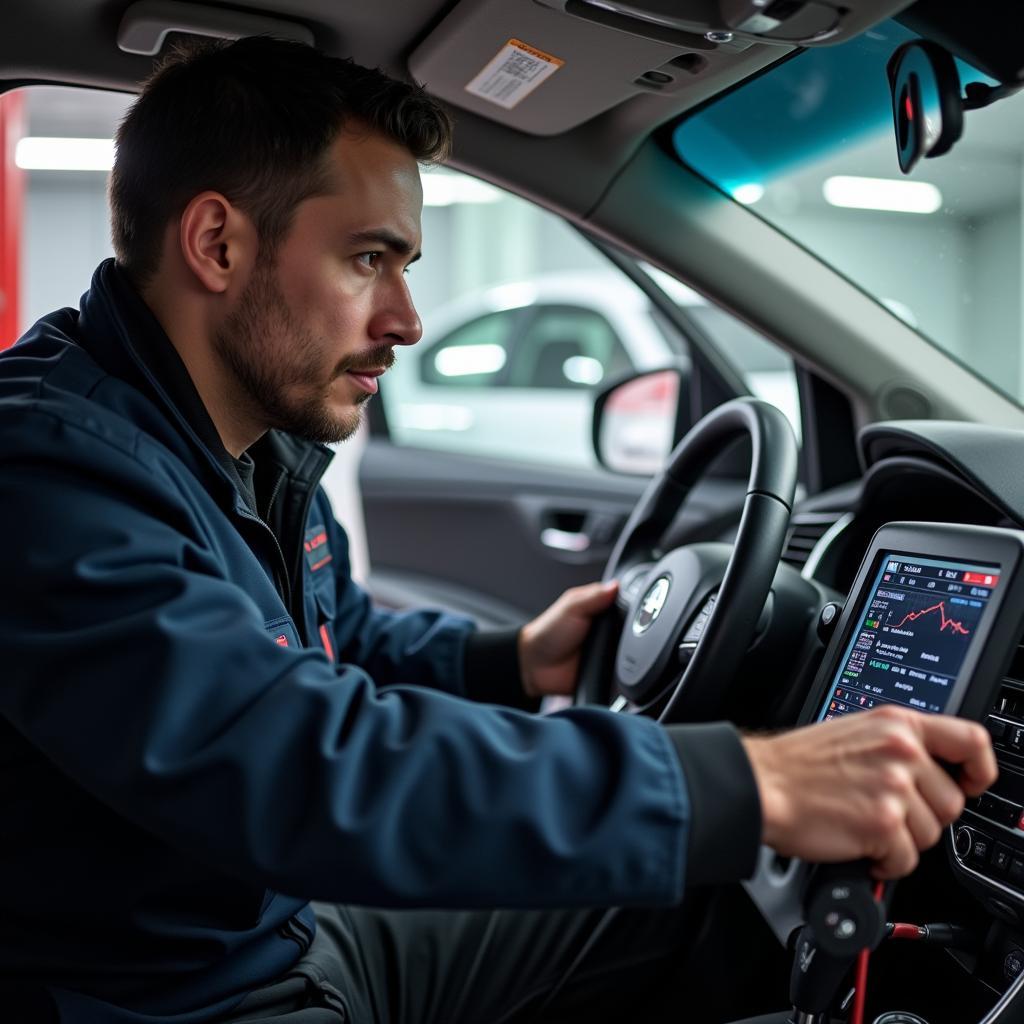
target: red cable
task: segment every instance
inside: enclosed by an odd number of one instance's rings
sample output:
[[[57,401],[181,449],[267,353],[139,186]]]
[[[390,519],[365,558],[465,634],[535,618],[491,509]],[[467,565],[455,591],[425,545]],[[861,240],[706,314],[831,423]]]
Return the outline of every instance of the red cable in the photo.
[[[866,947],[858,955],[856,966],[854,1003],[851,1011],[850,1024],[863,1024],[869,959],[870,952]]]
[[[865,948],[858,955],[856,965],[854,1002],[851,1012],[849,1024],[863,1024],[866,995],[868,968],[870,949]],[[873,896],[876,902],[881,902],[884,892],[884,883],[880,882],[875,885]]]

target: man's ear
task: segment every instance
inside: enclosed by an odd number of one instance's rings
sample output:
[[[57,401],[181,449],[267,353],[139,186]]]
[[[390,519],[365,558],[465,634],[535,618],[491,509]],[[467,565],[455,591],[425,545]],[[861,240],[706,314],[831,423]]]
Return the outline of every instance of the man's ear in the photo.
[[[184,261],[200,286],[211,293],[224,293],[238,280],[247,278],[255,259],[257,242],[256,232],[251,220],[220,193],[209,191],[197,195],[189,202],[182,214],[179,227],[179,243]]]

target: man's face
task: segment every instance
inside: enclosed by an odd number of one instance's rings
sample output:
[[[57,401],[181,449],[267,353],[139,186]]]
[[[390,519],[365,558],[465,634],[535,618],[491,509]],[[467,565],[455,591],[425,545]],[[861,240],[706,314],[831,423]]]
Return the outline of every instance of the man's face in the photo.
[[[358,428],[363,404],[377,391],[377,377],[394,363],[394,346],[417,342],[422,330],[405,281],[405,268],[420,253],[422,193],[417,162],[407,150],[380,135],[343,133],[328,151],[328,167],[334,184],[329,194],[310,198],[297,205],[290,228],[269,260],[260,258],[239,302],[215,336],[215,350],[235,380],[248,412],[265,427],[281,429],[311,440],[327,443],[344,440]]]

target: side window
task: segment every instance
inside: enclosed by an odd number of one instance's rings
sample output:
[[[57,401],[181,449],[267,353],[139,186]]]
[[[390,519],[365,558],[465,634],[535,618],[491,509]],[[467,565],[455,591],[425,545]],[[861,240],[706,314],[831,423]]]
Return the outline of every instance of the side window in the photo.
[[[686,344],[661,332],[646,294],[562,219],[510,194],[445,168],[424,171],[423,259],[412,266],[408,282],[423,323],[423,338],[417,346],[399,349],[395,365],[381,382],[381,395],[391,440],[394,444],[548,464],[596,468],[591,439],[593,396],[615,375],[686,361]]]
[[[425,328],[420,344],[398,351],[396,363],[380,384],[391,443],[551,465],[597,467],[590,437],[594,395],[616,376],[673,365],[690,366],[688,340],[654,307],[642,289],[561,218],[487,184],[444,168],[424,171],[423,259],[412,267],[408,282]],[[791,362],[766,340],[686,286],[651,268],[645,268],[741,375],[752,392],[777,403],[799,427],[796,383]]]
[[[659,269],[647,264],[640,264],[644,270],[666,294],[704,334],[708,340],[739,373],[751,394],[776,406],[787,416],[798,439],[802,436],[797,378],[792,358],[771,341],[727,311],[707,300],[698,293]],[[671,333],[674,328],[659,317],[663,329]]]

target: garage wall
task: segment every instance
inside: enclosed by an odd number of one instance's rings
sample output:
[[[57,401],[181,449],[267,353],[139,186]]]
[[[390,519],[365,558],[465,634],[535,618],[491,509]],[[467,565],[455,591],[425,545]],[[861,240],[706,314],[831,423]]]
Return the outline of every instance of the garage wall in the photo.
[[[106,176],[102,174],[37,172],[29,174],[23,235],[23,255],[21,285],[23,329],[46,313],[65,306],[78,306],[80,296],[88,288],[93,271],[100,261],[112,255],[105,191]]]

